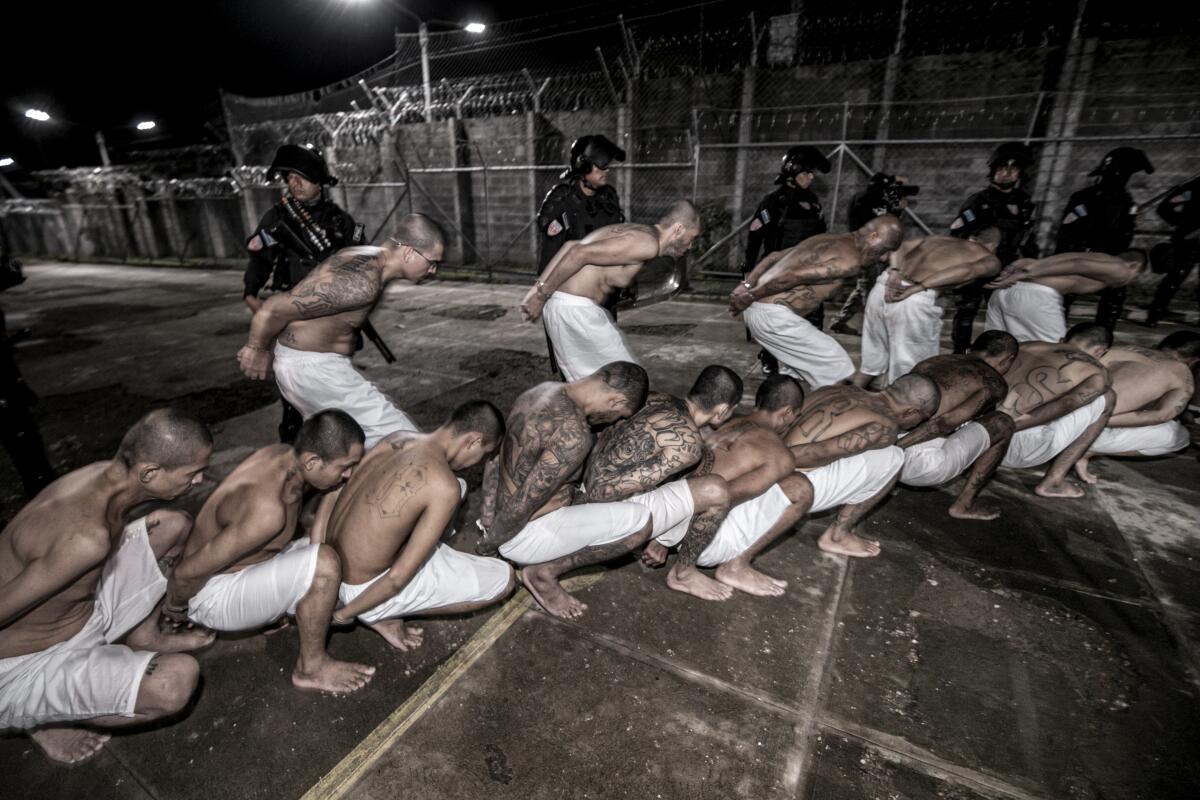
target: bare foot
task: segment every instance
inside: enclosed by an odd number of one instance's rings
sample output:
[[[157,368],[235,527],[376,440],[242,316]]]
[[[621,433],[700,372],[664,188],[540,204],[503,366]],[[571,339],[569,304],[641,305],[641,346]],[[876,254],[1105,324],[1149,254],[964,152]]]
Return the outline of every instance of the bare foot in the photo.
[[[374,667],[356,663],[337,660],[327,656],[321,662],[308,669],[302,669],[299,661],[292,675],[292,682],[298,689],[345,694],[359,690],[369,683],[375,671]]]
[[[538,603],[551,615],[564,619],[573,619],[583,614],[587,610],[587,605],[578,600],[565,591],[555,578],[545,574],[539,564],[523,567],[520,573],[523,584]]]
[[[881,548],[878,541],[866,539],[848,531],[836,538],[832,528],[826,530],[819,539],[818,546],[826,552],[854,557],[875,557],[880,554]]]
[[[1089,457],[1082,457],[1074,464],[1074,470],[1078,478],[1088,485],[1095,485],[1098,481],[1098,477],[1089,470]]]
[[[291,626],[291,621],[289,617],[285,616],[278,621],[263,628],[261,631],[264,636],[270,636],[285,630]]]
[[[156,626],[142,625],[129,634],[126,642],[132,649],[148,650],[160,653],[178,653],[194,651],[210,644],[215,640],[215,632],[206,628],[195,626],[181,629],[177,632],[165,633],[158,630]]]
[[[1082,487],[1079,487],[1066,481],[1054,482],[1044,480],[1033,490],[1037,495],[1048,498],[1079,498],[1084,496],[1085,492]]]
[[[677,563],[667,574],[666,582],[669,588],[695,596],[701,599],[712,601],[726,601],[733,595],[733,588],[710,578],[693,566],[681,568]]]
[[[715,572],[716,580],[726,585],[749,594],[759,596],[780,596],[784,594],[788,581],[774,578],[754,569],[747,563],[736,560],[720,565]]]
[[[68,764],[77,764],[88,760],[96,755],[110,738],[110,734],[97,732],[83,728],[63,727],[51,727],[29,732],[30,738],[52,761]]]
[[[958,519],[985,520],[994,520],[1001,516],[999,508],[990,504],[977,502],[967,506],[955,501],[950,507],[948,512],[951,517]]]
[[[377,632],[393,647],[402,651],[407,651],[419,648],[423,643],[423,629],[421,628],[407,626],[402,619],[386,619],[373,623],[364,623],[371,629]]]
[[[651,539],[645,546],[640,558],[643,564],[648,567],[655,568],[659,568],[665,565],[669,553],[668,549],[656,540]]]

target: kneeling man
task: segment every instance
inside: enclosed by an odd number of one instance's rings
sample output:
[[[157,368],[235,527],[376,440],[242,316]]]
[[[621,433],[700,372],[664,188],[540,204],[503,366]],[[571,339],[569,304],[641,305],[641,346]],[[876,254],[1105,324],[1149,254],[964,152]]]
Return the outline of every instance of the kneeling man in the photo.
[[[455,474],[478,464],[497,450],[505,432],[503,416],[492,404],[476,400],[457,407],[446,422],[430,434],[398,432],[387,437],[363,460],[333,503],[328,520],[328,537],[341,558],[343,581],[338,595],[344,605],[333,614],[333,622],[342,625],[357,618],[401,651],[420,646],[424,631],[405,625],[404,616],[465,613],[500,601],[514,589],[512,569],[502,561],[461,552],[442,542],[467,488]]]
[[[164,624],[180,627],[191,622],[216,631],[240,631],[260,628],[288,616],[296,616],[301,647],[291,680],[299,689],[346,693],[365,687],[375,668],[334,659],[327,653],[325,642],[341,579],[340,561],[334,549],[322,541],[322,530],[314,530],[308,537],[294,538],[306,486],[325,493],[342,485],[363,457],[363,430],[351,417],[340,410],[325,410],[304,421],[293,445],[278,444],[265,447],[245,459],[216,489],[200,511],[181,560],[170,581],[163,610]]]

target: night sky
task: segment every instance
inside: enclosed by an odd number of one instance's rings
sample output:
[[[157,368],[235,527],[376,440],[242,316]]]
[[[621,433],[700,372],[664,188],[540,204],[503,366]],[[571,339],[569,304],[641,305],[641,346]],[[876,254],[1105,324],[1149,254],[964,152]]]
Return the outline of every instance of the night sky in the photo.
[[[200,0],[192,3],[136,1],[68,4],[25,0],[6,5],[0,61],[5,103],[0,123],[0,156],[11,156],[27,167],[97,165],[93,131],[102,128],[117,161],[123,148],[219,141],[204,123],[220,121],[218,88],[244,95],[270,95],[311,89],[348,76],[380,60],[393,50],[393,28],[415,31],[416,23],[385,0]],[[403,6],[425,19],[504,21],[536,13],[598,4],[583,1],[503,3],[474,0],[412,0]],[[44,108],[57,122],[47,126],[23,118],[25,108]],[[156,120],[160,127],[150,135],[133,132],[132,126],[143,117]]]

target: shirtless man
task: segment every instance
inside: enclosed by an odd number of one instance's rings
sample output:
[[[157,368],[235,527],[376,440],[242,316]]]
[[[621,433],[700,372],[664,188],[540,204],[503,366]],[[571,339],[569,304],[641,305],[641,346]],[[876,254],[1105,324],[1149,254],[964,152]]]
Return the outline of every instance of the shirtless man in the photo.
[[[512,568],[501,560],[461,552],[441,542],[466,492],[466,483],[454,475],[479,463],[497,450],[504,435],[504,418],[492,404],[476,400],[457,407],[445,423],[429,434],[398,432],[389,436],[363,460],[337,497],[330,495],[318,512],[318,521],[328,516],[328,537],[340,556],[344,578],[338,594],[343,605],[332,615],[335,624],[347,624],[357,618],[397,649],[408,650],[422,645],[423,629],[406,626],[404,618],[416,615],[461,614],[496,603],[509,595],[514,587]]]
[[[324,409],[337,407],[349,413],[364,430],[367,451],[383,437],[397,430],[417,430],[416,426],[388,397],[355,370],[351,362],[357,332],[382,296],[387,283],[400,277],[415,282],[435,272],[444,250],[444,234],[434,221],[421,214],[409,214],[398,223],[395,236],[382,247],[354,247],[342,249],[315,268],[290,291],[270,297],[253,316],[248,343],[237,354],[242,371],[252,379],[266,380],[273,367],[280,393],[306,418]]]
[[[200,482],[212,451],[212,436],[202,422],[172,409],[159,409],[144,416],[125,434],[115,458],[76,469],[44,488],[0,533],[0,729],[25,730],[52,760],[74,764],[94,756],[111,736],[94,730],[141,724],[173,715],[185,707],[196,687],[200,669],[195,659],[182,653],[211,643],[212,632],[191,630],[168,636],[157,629],[157,607],[166,589],[168,574],[192,525],[189,516],[179,511],[157,510],[130,523],[129,510],[148,501],[177,499]]]
[[[1193,331],[1179,331],[1168,336],[1154,349],[1130,345],[1112,347],[1099,359],[1109,372],[1116,401],[1111,417],[1084,457],[1075,463],[1077,477],[1088,483],[1096,483],[1096,477],[1088,469],[1088,457],[1098,455],[1133,456],[1159,456],[1174,453],[1187,447],[1190,442],[1189,432],[1177,419],[1186,408],[1195,390],[1193,370],[1200,362],[1200,334]]]
[[[571,502],[594,442],[592,426],[629,418],[645,405],[649,381],[643,368],[630,362],[613,362],[584,379],[568,383],[541,383],[517,397],[507,422],[508,431],[498,457],[485,467],[483,509],[478,523],[484,534],[478,549],[485,554],[496,553],[521,566],[521,581],[548,613],[561,618],[575,618],[584,612],[588,606],[567,593],[558,583],[558,576],[577,568],[610,560],[645,544],[653,530],[649,508],[630,501],[575,504]]]
[[[278,444],[262,448],[241,462],[204,503],[170,582],[162,612],[164,627],[181,627],[190,621],[214,631],[240,631],[261,628],[288,616],[296,616],[301,647],[291,680],[298,689],[346,693],[362,688],[370,680],[375,668],[332,658],[324,646],[341,579],[340,563],[336,552],[323,541],[323,531],[313,530],[308,537],[294,538],[306,487],[325,493],[343,484],[363,456],[363,431],[346,412],[328,409],[308,418],[301,426],[294,445]]]
[[[812,514],[841,505],[836,517],[817,543],[826,552],[859,557],[877,557],[881,549],[878,541],[863,539],[853,531],[859,520],[891,492],[904,462],[903,452],[896,444],[899,434],[920,424],[937,411],[941,398],[936,384],[925,376],[910,374],[898,379],[882,392],[874,393],[852,386],[830,386],[816,391],[805,400],[801,413],[785,440],[795,457],[797,468],[805,473],[813,488]]]
[[[793,247],[771,253],[762,260],[730,295],[730,309],[733,316],[745,312],[744,321],[752,336],[778,360],[783,373],[802,378],[811,388],[828,386],[850,378],[855,371],[849,356],[837,342],[807,321],[804,316],[817,308],[840,287],[845,279],[854,277],[867,265],[875,263],[901,244],[902,226],[896,217],[886,214],[871,220],[857,231],[847,234],[823,234],[811,237]]]
[[[946,236],[930,236],[906,241],[889,256],[889,268],[881,273],[869,295],[865,304],[861,367],[852,380],[857,385],[865,388],[875,376],[883,376],[885,385],[906,374],[919,362],[938,355],[942,325],[942,309],[937,303],[939,293],[963,287],[981,278],[996,275],[1001,266],[995,252],[1000,240],[999,229],[989,226],[968,239]]]
[[[1110,374],[1099,360],[1112,344],[1112,333],[1105,328],[1093,323],[1082,323],[1070,328],[1063,343],[1027,342],[1021,344],[1016,359],[1004,376],[1009,390],[999,409],[1015,419],[1015,432],[1000,465],[1010,468],[1032,468],[1053,460],[1050,468],[1034,491],[1041,497],[1083,497],[1084,489],[1067,482],[1067,476],[1075,462],[1084,455],[1106,425],[1115,405],[1115,394],[1110,387]]]
[[[713,472],[727,481],[733,506],[710,544],[701,554],[697,562],[703,567],[716,567],[715,579],[735,589],[758,596],[779,596],[785,592],[788,581],[772,577],[753,568],[752,560],[781,535],[792,528],[809,510],[813,498],[812,485],[804,474],[795,471],[795,458],[782,439],[795,421],[804,403],[803,387],[795,378],[774,373],[761,384],[756,394],[754,411],[747,416],[733,419],[706,437],[706,442],[714,451]]]
[[[690,202],[677,200],[654,225],[620,223],[599,228],[580,240],[567,242],[553,257],[522,301],[521,310],[525,320],[535,321],[542,316],[557,361],[565,380],[569,382],[583,379],[610,363],[618,361],[636,362],[610,312],[601,305],[611,290],[630,286],[644,263],[659,256],[680,257],[688,250],[701,231],[700,216]]]
[[[642,410],[604,430],[586,465],[583,502],[631,501],[648,507],[653,518],[652,543],[663,549],[679,545],[678,555],[665,581],[670,588],[708,600],[726,600],[733,590],[696,570],[696,558],[708,546],[729,509],[730,501],[724,479],[711,473],[712,457],[703,444],[700,430],[718,426],[731,417],[742,397],[743,382],[730,368],[712,364],[702,371],[684,400],[661,394],[652,395]],[[650,565],[660,567],[665,560],[643,558]]]
[[[1006,330],[1020,341],[1058,342],[1064,338],[1066,331],[1063,296],[1096,293],[1105,289],[1126,286],[1144,272],[1148,261],[1140,251],[1131,251],[1120,256],[1091,252],[1063,253],[1039,260],[1019,259],[1004,269],[996,279],[984,286],[995,290],[987,303],[986,330]]]
[[[994,474],[1006,452],[1015,427],[1012,417],[996,409],[1009,393],[1004,375],[1017,357],[1018,343],[1014,337],[1004,331],[986,331],[976,338],[966,354],[934,356],[917,364],[912,371],[933,381],[939,388],[940,402],[937,412],[928,420],[900,439],[898,444],[904,451],[905,459],[899,482],[908,486],[935,487],[951,481],[970,467],[964,487],[949,509],[949,516],[960,519],[992,520],[1000,516],[999,510],[989,505],[975,503],[977,495]]]

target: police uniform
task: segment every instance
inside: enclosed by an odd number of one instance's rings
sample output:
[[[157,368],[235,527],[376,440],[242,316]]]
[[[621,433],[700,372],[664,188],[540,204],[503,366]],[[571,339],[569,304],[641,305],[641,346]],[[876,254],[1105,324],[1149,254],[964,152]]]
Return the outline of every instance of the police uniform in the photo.
[[[567,241],[580,240],[599,228],[625,221],[616,188],[606,184],[587,194],[582,187],[583,179],[595,166],[606,167],[614,161],[625,161],[625,151],[602,135],[588,135],[579,138],[572,144],[569,168],[560,175],[560,182],[550,189],[543,200],[537,216],[539,242],[538,269],[539,274]],[[602,305],[615,316],[615,305],[621,294],[613,292]],[[552,372],[560,371],[547,335],[547,340]]]
[[[950,226],[950,235],[965,239],[988,227],[997,227],[1000,233],[1000,241],[996,253],[1002,264],[1007,265],[1021,257],[1035,258],[1040,254],[1032,235],[1035,205],[1029,195],[1020,186],[1034,158],[1028,147],[1018,142],[1009,142],[998,147],[989,160],[989,177],[993,177],[999,166],[1018,166],[1022,172],[1018,183],[1009,188],[990,183],[986,188],[969,196]],[[957,306],[953,324],[954,353],[965,353],[973,338],[973,323],[984,298],[983,285],[991,279],[985,278],[956,290]]]
[[[1089,176],[1100,178],[1095,184],[1072,194],[1062,215],[1054,253],[1095,252],[1118,255],[1129,249],[1133,239],[1137,210],[1132,197],[1125,187],[1129,177],[1136,172],[1143,171],[1152,174],[1154,169],[1142,151],[1135,148],[1119,147],[1107,154]],[[1105,288],[1101,293],[1095,321],[1112,331],[1121,316],[1128,287]],[[1073,297],[1064,297],[1064,313],[1069,313]]]
[[[301,203],[287,194],[264,214],[255,230],[247,241],[249,260],[244,276],[244,297],[256,296],[265,288],[278,292],[288,291],[305,277],[319,263],[341,248],[365,244],[364,227],[331,200],[323,188],[319,199],[311,205]],[[310,150],[294,145],[283,145],[278,151],[268,173],[269,177],[281,173],[296,172],[312,182],[328,187],[337,183],[322,159]],[[301,414],[281,397],[283,415],[279,428],[280,441],[293,442],[303,421]]]
[[[1158,216],[1173,227],[1170,242],[1157,246],[1151,260],[1154,270],[1163,274],[1147,313],[1147,323],[1154,325],[1166,315],[1171,299],[1200,260],[1200,177],[1171,190],[1157,209]],[[1197,286],[1197,299],[1200,303],[1200,286]]]

